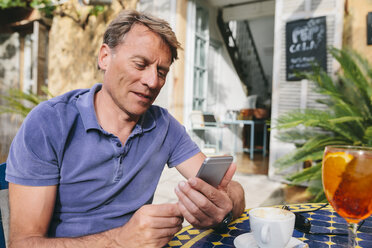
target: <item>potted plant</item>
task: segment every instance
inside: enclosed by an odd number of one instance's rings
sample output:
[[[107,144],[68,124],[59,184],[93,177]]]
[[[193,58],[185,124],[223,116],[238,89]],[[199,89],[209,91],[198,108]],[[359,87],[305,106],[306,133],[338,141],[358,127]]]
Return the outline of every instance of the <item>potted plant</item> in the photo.
[[[43,95],[38,95],[30,91],[28,92],[21,91],[23,90],[10,88],[4,94],[0,94],[0,99],[2,104],[0,106],[0,114],[8,113],[13,114],[19,115],[25,118],[32,109],[40,103],[48,99],[48,97],[53,97],[53,95],[48,91],[47,87],[42,87]]]
[[[5,25],[23,20],[28,18],[35,9],[37,9],[44,14],[45,17],[51,18],[54,10],[55,6],[51,0],[0,0],[0,23]]]
[[[321,169],[323,152],[326,145],[337,144],[345,144],[363,146],[372,146],[372,69],[367,60],[363,58],[356,52],[346,48],[342,49],[330,48],[330,54],[341,64],[341,70],[338,74],[336,79],[332,79],[326,72],[318,68],[314,68],[314,73],[305,74],[306,78],[314,82],[317,86],[317,91],[322,94],[328,96],[326,100],[317,100],[327,106],[326,110],[305,109],[289,112],[279,117],[275,126],[279,131],[278,139],[285,142],[296,143],[296,149],[292,152],[282,157],[276,161],[276,165],[280,168],[286,168],[299,163],[310,162],[312,166],[290,176],[287,179],[294,184],[300,184],[307,183],[309,192],[314,196],[314,201],[324,201],[326,200],[323,190],[321,178]]]
[[[88,23],[91,16],[97,16],[105,11],[105,5],[111,4],[111,0],[102,0],[92,1],[83,15],[79,8],[76,8],[74,3],[69,2],[65,0],[0,0],[0,25],[6,26],[12,23],[20,21],[29,17],[34,10],[36,10],[40,13],[42,18],[48,18],[52,19],[54,15],[55,16],[66,17],[71,19],[84,29]],[[117,0],[124,9],[125,7],[121,0]]]

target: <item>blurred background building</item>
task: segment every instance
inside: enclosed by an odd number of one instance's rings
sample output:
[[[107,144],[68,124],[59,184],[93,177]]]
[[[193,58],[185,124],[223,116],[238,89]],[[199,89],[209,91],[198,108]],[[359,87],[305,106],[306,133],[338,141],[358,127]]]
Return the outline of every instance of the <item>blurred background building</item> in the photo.
[[[283,143],[276,139],[276,129],[270,130],[265,134],[265,121],[274,121],[281,114],[296,108],[323,108],[315,100],[319,95],[312,90],[313,84],[307,80],[291,77],[288,72],[290,62],[303,65],[311,57],[306,51],[320,46],[329,47],[349,46],[364,55],[372,62],[372,50],[368,34],[372,24],[368,20],[368,15],[372,10],[372,0],[142,0],[50,0],[51,11],[45,11],[45,4],[31,8],[8,7],[0,10],[0,91],[4,94],[10,87],[43,95],[42,86],[46,86],[52,95],[56,96],[77,88],[88,88],[102,80],[102,73],[97,70],[97,55],[105,28],[118,12],[124,9],[132,8],[148,12],[164,19],[170,23],[183,47],[167,78],[167,82],[155,103],[166,108],[184,125],[201,148],[208,154],[234,153],[238,162],[248,161],[251,154],[243,153],[252,145],[260,151],[259,156],[266,164],[266,173],[273,179],[282,180],[286,172],[277,173],[273,166],[277,159],[295,148],[295,144]],[[22,121],[18,115],[2,114],[0,118],[0,162],[6,160],[10,143]],[[319,55],[328,73],[332,75],[340,68],[325,49]],[[288,62],[289,52],[295,50],[304,52],[302,57],[294,57]],[[253,121],[253,139],[251,131],[252,125],[241,123],[227,124],[236,120]],[[269,161],[261,156],[262,149],[266,150]]]

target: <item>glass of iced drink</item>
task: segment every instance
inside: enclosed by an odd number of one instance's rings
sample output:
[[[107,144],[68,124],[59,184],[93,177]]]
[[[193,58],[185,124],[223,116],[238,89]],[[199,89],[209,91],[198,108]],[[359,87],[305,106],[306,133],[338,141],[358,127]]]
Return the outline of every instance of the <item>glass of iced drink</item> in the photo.
[[[372,147],[340,146],[327,146],[323,155],[322,174],[323,187],[328,200],[337,213],[347,221],[349,228],[348,247],[357,247],[356,233],[358,223],[372,214]]]

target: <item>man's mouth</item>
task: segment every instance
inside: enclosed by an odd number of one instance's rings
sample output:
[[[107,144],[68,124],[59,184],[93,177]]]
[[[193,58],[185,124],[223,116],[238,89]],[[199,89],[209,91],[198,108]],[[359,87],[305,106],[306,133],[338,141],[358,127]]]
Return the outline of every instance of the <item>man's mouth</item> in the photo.
[[[144,100],[149,101],[151,100],[151,96],[149,95],[144,94],[136,92],[135,93],[135,94]]]

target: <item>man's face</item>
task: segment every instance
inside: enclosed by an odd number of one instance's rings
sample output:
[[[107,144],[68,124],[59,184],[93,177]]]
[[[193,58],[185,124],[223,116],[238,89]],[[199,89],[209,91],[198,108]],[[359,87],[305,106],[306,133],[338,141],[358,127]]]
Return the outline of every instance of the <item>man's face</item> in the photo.
[[[138,117],[144,113],[151,105],[155,100],[164,84],[171,62],[171,53],[167,44],[162,40],[160,36],[151,31],[145,25],[135,24],[125,36],[123,42],[113,49],[111,49],[105,44],[101,47],[99,61],[100,68],[105,71],[104,76],[104,82],[102,90],[108,93],[114,104],[115,109],[117,107],[131,117]]]

